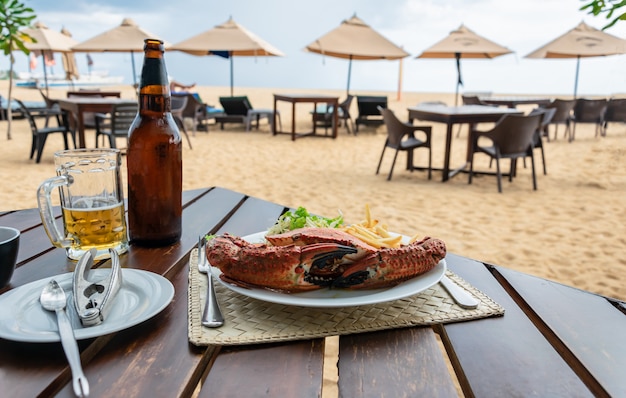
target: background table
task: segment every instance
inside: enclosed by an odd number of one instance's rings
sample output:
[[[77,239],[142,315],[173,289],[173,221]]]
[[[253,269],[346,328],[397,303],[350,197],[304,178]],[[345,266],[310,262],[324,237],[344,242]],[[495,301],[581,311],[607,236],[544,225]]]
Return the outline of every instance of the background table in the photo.
[[[297,137],[300,137],[316,135],[316,124],[314,121],[312,132],[302,133],[296,133],[296,103],[314,103],[314,111],[316,108],[318,103],[323,103],[333,107],[332,118],[332,138],[336,138],[338,129],[338,97],[323,95],[297,94],[274,94],[274,112],[272,129],[273,135],[275,135],[284,132],[278,130],[276,121],[277,109],[277,101],[284,101],[292,104],[292,116],[291,131],[290,133],[294,142]]]
[[[73,91],[67,91],[67,98],[76,97],[112,97],[121,98],[121,91],[112,91],[90,90],[77,90]]]
[[[486,97],[479,97],[480,100],[485,103],[495,105],[501,105],[506,106],[510,108],[515,108],[519,105],[523,105],[534,104],[539,106],[543,106],[548,105],[551,101],[551,99],[546,97],[529,97],[507,96],[490,96]]]
[[[454,377],[467,396],[487,397],[524,396],[555,397],[626,396],[626,338],[626,303],[593,294],[546,280],[449,253],[446,260],[453,271],[498,302],[506,309],[505,316],[451,324],[408,328],[339,337],[339,395],[347,397],[391,396],[456,397]],[[196,392],[198,397],[221,397],[225,396],[320,397],[324,354],[324,339],[234,347],[197,347],[188,343],[187,316],[188,260],[200,233],[225,231],[243,235],[265,230],[286,210],[284,206],[223,188],[208,188],[183,192],[183,235],[180,242],[170,247],[152,249],[132,247],[120,260],[124,268],[146,269],[165,276],[175,286],[175,298],[165,310],[152,319],[127,330],[80,342],[81,358],[93,397],[189,397]],[[3,395],[9,397],[72,396],[71,375],[60,344],[26,344],[0,339],[0,383]],[[0,212],[0,224],[15,227],[22,231],[18,265],[10,285],[0,293],[36,280],[73,270],[75,264],[67,259],[63,250],[52,248],[35,209]],[[455,373],[451,375],[446,364],[449,360]],[[445,349],[440,349],[437,334]]]
[[[84,112],[91,112],[110,113],[113,105],[120,104],[136,104],[136,100],[121,99],[116,97],[105,97],[86,96],[82,97],[76,97],[61,99],[53,99],[57,101],[61,109],[72,112],[77,123],[76,129],[78,133],[78,146],[82,148],[86,147],[85,135]]]
[[[514,109],[505,109],[491,106],[471,105],[467,105],[451,107],[443,105],[433,104],[424,104],[408,108],[408,115],[409,123],[412,123],[414,119],[444,123],[447,125],[446,133],[444,163],[442,170],[442,183],[465,169],[467,162],[454,170],[450,171],[450,162],[453,125],[459,123],[459,124],[466,123],[470,124],[470,129],[473,124],[485,122],[496,122],[503,116],[507,114],[522,114],[522,112]],[[468,133],[468,148],[470,138]]]

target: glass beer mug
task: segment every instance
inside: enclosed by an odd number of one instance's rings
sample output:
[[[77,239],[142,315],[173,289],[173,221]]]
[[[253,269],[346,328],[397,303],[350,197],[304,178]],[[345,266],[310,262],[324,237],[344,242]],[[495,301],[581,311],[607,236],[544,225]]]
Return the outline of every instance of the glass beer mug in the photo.
[[[118,149],[77,149],[56,152],[54,156],[57,176],[46,180],[38,187],[37,197],[41,218],[46,231],[53,245],[66,249],[68,257],[76,261],[86,252],[93,248],[97,250],[96,260],[110,257],[108,250],[113,248],[119,255],[128,251],[128,242],[122,185],[120,176],[121,154]],[[55,188],[59,189],[63,223],[63,233],[55,221],[51,195]]]

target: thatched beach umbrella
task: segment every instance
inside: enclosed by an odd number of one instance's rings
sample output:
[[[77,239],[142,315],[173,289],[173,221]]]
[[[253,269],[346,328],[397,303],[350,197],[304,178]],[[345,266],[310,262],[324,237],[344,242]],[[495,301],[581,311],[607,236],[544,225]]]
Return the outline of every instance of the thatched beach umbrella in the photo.
[[[130,18],[125,18],[120,25],[76,45],[72,49],[76,52],[130,52],[133,76],[133,83],[137,85],[134,57],[134,52],[143,52],[145,38],[149,38],[162,40],[157,36],[141,28]],[[164,42],[165,46],[170,45]]]
[[[531,53],[525,56],[528,58],[577,58],[576,67],[574,89],[574,98],[577,98],[577,93],[580,59],[582,57],[592,57],[613,55],[626,53],[626,41],[622,39],[599,30],[581,22],[577,26]]]
[[[507,48],[476,34],[462,24],[458,29],[451,31],[449,35],[425,50],[415,58],[439,58],[443,59],[452,58],[456,59],[457,71],[457,81],[455,95],[455,106],[458,102],[458,96],[459,86],[463,84],[460,63],[461,58],[480,59],[488,59],[511,53],[512,51]]]
[[[78,43],[77,41],[61,33],[49,29],[46,25],[41,22],[36,22],[33,28],[28,28],[21,31],[29,35],[37,41],[35,42],[28,42],[24,45],[30,50],[41,54],[44,71],[44,78],[46,93],[48,93],[48,86],[46,64],[45,59],[46,53],[50,54],[55,52],[66,53],[71,53],[72,47]]]
[[[213,55],[217,55],[226,58],[230,58],[230,79],[231,97],[233,94],[234,79],[233,66],[233,58],[243,56],[253,57],[262,56],[285,56],[282,52],[267,42],[257,36],[230,18],[228,21],[213,28],[182,41],[168,48],[168,50],[175,50],[198,56]]]
[[[407,57],[408,53],[387,39],[360,19],[355,14],[349,19],[345,20],[337,27],[306,46],[305,50],[327,56],[345,59],[349,60],[348,70],[347,91],[349,95],[352,60],[398,60]]]

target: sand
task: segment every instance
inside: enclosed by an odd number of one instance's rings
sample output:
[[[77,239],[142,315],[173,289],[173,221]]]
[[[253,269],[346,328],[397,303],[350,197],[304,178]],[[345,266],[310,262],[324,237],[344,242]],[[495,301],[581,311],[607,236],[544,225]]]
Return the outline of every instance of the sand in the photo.
[[[374,217],[387,224],[390,230],[409,235],[420,234],[442,238],[452,253],[503,266],[626,301],[626,209],[626,124],[610,124],[606,138],[594,137],[593,125],[578,125],[574,143],[564,141],[562,126],[557,140],[545,144],[548,175],[541,174],[541,160],[537,164],[538,190],[533,192],[530,169],[521,166],[512,184],[505,178],[502,193],[497,192],[495,176],[479,176],[468,186],[467,174],[461,174],[442,184],[440,172],[435,172],[431,181],[424,172],[405,171],[406,154],[399,154],[392,181],[386,179],[393,155],[387,151],[379,176],[375,172],[386,135],[385,128],[362,127],[357,137],[340,128],[338,139],[308,137],[292,142],[289,135],[272,136],[266,123],[262,122],[260,129],[246,132],[242,125],[227,125],[224,131],[212,125],[209,132],[190,132],[193,150],[184,143],[184,189],[219,186],[289,206],[304,206],[313,213],[334,216],[340,211],[349,223],[363,219],[365,205],[369,204]],[[42,180],[53,175],[53,152],[63,148],[61,137],[49,137],[40,165],[28,158],[31,142],[30,130],[25,120],[14,120],[12,126],[13,140],[6,140],[7,121],[0,122],[0,168],[2,175],[0,211],[37,207],[36,188]],[[353,94],[388,95],[390,108],[403,120],[407,117],[407,107],[423,101],[440,100],[453,104],[453,94],[403,93],[399,101],[395,92],[361,92],[354,90]],[[247,94],[255,108],[273,107],[273,93],[299,93],[303,90],[260,88],[235,88],[235,95]],[[433,165],[441,167],[443,161],[444,125],[433,123]],[[204,102],[219,105],[218,96],[230,94],[228,87],[196,87]],[[465,128],[453,142],[452,165],[461,164],[465,155],[467,132]],[[310,129],[310,103],[297,106],[296,124],[303,129]],[[13,97],[25,100],[41,100],[38,90],[14,88]],[[291,124],[290,104],[278,103],[284,129]],[[345,98],[345,90],[307,90],[306,93],[330,94]],[[478,155],[476,169],[488,170],[487,157]],[[122,97],[135,98],[132,89],[121,85]],[[65,90],[51,88],[50,97],[65,97]],[[424,164],[426,152],[416,151],[416,163]],[[87,144],[93,147],[94,131],[87,130]],[[0,94],[6,97],[8,85],[4,80],[0,85]],[[356,103],[352,104],[353,117],[357,114]]]

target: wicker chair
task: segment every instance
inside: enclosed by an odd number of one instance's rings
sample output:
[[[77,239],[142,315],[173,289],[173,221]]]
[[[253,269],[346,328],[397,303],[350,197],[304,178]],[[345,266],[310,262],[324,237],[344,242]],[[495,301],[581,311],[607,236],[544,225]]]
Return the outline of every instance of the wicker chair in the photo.
[[[472,130],[470,140],[470,166],[468,183],[471,184],[474,173],[474,153],[483,153],[496,161],[496,172],[498,192],[502,193],[502,185],[501,181],[502,177],[500,159],[509,158],[511,162],[509,174],[509,181],[511,181],[516,172],[516,162],[518,158],[530,157],[532,174],[533,190],[537,189],[533,148],[534,136],[539,128],[542,115],[537,114],[528,116],[520,115],[506,115],[501,118],[491,130],[487,131]],[[478,142],[480,137],[486,137],[491,141],[491,145],[480,146]]]
[[[543,134],[550,143],[549,125],[555,125],[554,137],[555,141],[557,139],[558,127],[560,125],[565,125],[565,130],[564,137],[568,136],[569,134],[572,117],[572,111],[577,100],[571,100],[555,99],[544,108],[549,109],[554,108],[556,111],[550,123],[544,126]]]
[[[429,126],[416,126],[406,123],[400,121],[391,110],[385,108],[379,107],[379,111],[383,117],[384,123],[387,129],[387,138],[381,154],[376,173],[379,174],[380,169],[386,148],[390,148],[395,150],[394,156],[389,174],[386,180],[391,180],[398,153],[401,151],[407,152],[407,167],[411,172],[414,170],[428,170],[428,179],[432,179],[432,157],[431,138],[432,128]],[[418,148],[428,148],[428,167],[415,167],[413,159],[413,151]],[[414,136],[416,131],[423,131],[423,139],[419,139]]]
[[[603,136],[606,136],[606,132],[609,122],[622,123],[626,123],[626,99],[611,98],[608,102],[606,111],[604,117],[603,132]]]
[[[603,132],[604,118],[608,102],[606,99],[586,99],[581,98],[577,99],[573,109],[573,115],[572,120],[573,126],[569,138],[569,142],[574,141],[575,137],[576,125],[580,123],[589,123],[595,125],[595,136],[604,136]]]
[[[539,148],[541,151],[541,156],[543,168],[543,174],[547,176],[547,170],[544,150],[543,139],[542,137],[544,129],[547,127],[552,120],[556,112],[556,108],[534,108],[528,115],[535,115],[537,114],[542,115],[541,123],[535,134],[533,142],[533,148],[535,149]],[[524,159],[524,166],[525,164],[525,157]]]

